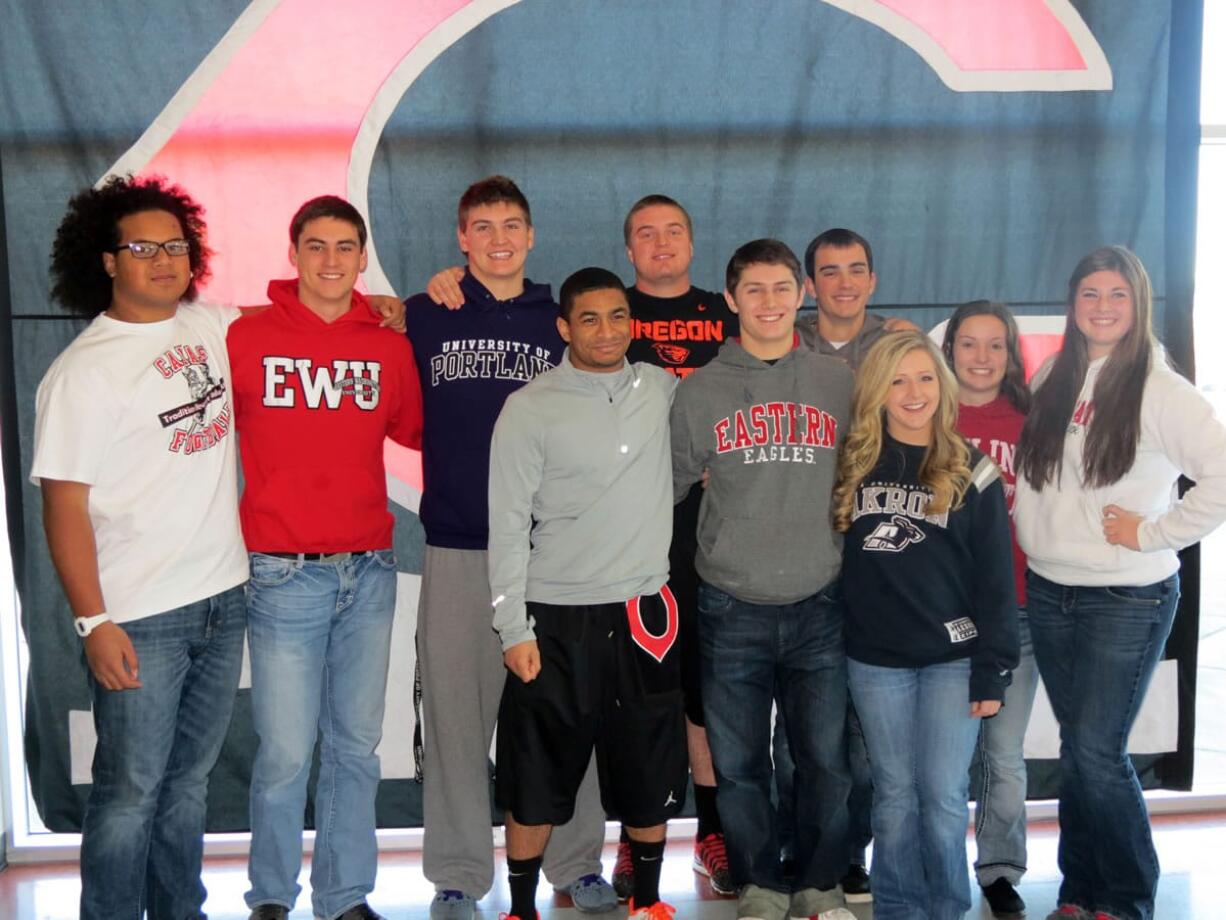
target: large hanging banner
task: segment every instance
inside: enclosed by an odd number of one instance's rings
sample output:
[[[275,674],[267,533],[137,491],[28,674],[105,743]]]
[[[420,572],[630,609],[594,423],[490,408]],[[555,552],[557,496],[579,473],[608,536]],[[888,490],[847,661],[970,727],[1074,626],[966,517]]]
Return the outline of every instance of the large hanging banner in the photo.
[[[78,829],[94,740],[83,661],[41,532],[39,492],[28,484],[35,387],[49,364],[83,327],[48,298],[47,255],[69,195],[111,173],[165,174],[205,205],[216,274],[204,298],[242,304],[262,303],[268,278],[293,276],[286,257],[288,218],[303,200],[326,192],[348,196],[367,216],[372,230],[367,288],[407,295],[459,258],[454,231],[456,201],[469,182],[496,171],[514,177],[531,201],[538,240],[527,273],[555,284],[580,265],[601,264],[629,274],[620,233],[624,213],[643,194],[661,192],[682,201],[694,217],[696,284],[718,288],[729,253],[748,238],[776,235],[799,251],[827,226],[851,226],[873,242],[879,307],[931,327],[957,302],[984,297],[1014,304],[1020,314],[1059,314],[1067,276],[1081,254],[1114,241],[1136,249],[1154,277],[1159,328],[1182,367],[1191,368],[1188,157],[1195,158],[1195,84],[1179,75],[1179,63],[1199,55],[1199,4],[1103,0],[754,0],[368,0],[348,5],[309,0],[221,0],[211,4],[54,3],[5,3],[0,17],[0,175],[11,316],[0,315],[13,350],[0,349],[0,381],[13,398],[0,401],[7,451],[11,533],[30,655],[25,752],[42,820],[54,831]],[[387,459],[402,570],[382,754],[381,825],[412,826],[422,817],[412,746],[415,611],[422,557],[420,456],[389,446]],[[1191,773],[1197,598],[1193,557],[1181,619],[1132,742],[1146,784],[1188,788]],[[210,786],[210,829],[245,829],[253,739],[246,673],[230,733]],[[1049,796],[1057,741],[1049,710],[1040,702],[1029,740],[1034,795]]]

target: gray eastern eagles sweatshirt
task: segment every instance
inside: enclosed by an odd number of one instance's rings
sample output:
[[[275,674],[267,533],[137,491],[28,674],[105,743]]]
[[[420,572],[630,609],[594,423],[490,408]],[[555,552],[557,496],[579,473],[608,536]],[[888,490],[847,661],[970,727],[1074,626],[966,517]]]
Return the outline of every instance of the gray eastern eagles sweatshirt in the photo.
[[[830,523],[830,501],[837,470],[837,456],[849,419],[853,375],[844,363],[800,345],[772,364],[752,356],[735,340],[726,341],[714,361],[682,380],[670,415],[675,500],[680,500],[708,468],[711,480],[703,495],[699,518],[696,568],[703,580],[740,600],[758,604],[790,604],[812,595],[838,575],[843,540]]]

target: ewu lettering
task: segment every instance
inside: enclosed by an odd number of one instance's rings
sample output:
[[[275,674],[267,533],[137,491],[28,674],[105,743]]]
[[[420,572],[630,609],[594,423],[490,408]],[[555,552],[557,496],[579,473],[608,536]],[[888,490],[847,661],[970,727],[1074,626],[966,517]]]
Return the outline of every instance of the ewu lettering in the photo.
[[[312,409],[338,410],[348,401],[363,411],[374,411],[379,406],[381,362],[368,360],[335,359],[329,362],[315,362],[312,358],[266,355],[263,359],[263,405],[267,407],[293,409],[300,405]]]
[[[158,418],[162,427],[172,429],[167,450],[185,455],[212,448],[231,432],[233,417],[224,379],[215,378],[209,364],[209,355],[204,345],[179,344],[168,349],[152,362],[153,368],[166,380],[181,379],[185,386],[187,400],[159,413]]]
[[[740,409],[716,422],[713,428],[717,454],[741,453],[745,464],[768,463],[816,463],[818,450],[833,450],[836,443],[838,421],[832,414],[816,406],[792,401],[769,401]]]

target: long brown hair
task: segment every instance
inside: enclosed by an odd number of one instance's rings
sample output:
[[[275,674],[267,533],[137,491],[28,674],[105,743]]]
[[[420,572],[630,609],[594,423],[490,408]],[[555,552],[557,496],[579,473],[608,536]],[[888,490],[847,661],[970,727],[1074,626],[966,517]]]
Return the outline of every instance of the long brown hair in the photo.
[[[1092,395],[1094,406],[1083,451],[1084,486],[1101,487],[1117,482],[1133,465],[1140,433],[1141,404],[1145,382],[1151,366],[1155,344],[1152,331],[1152,290],[1150,280],[1139,258],[1124,246],[1109,246],[1095,250],[1080,260],[1069,279],[1066,323],[1063,344],[1046,377],[1033,396],[1033,406],[1022,431],[1016,455],[1018,473],[1036,490],[1061,477],[1064,441],[1089,364],[1087,344],[1075,321],[1075,304],[1079,283],[1089,275],[1105,270],[1117,272],[1132,290],[1133,326],[1113,348],[1097,378]]]
[[[959,327],[966,319],[981,315],[991,316],[1000,320],[1005,330],[1005,341],[1007,358],[1005,373],[1000,386],[1000,392],[1019,413],[1028,414],[1031,404],[1031,394],[1025,380],[1025,371],[1020,349],[1020,336],[1016,321],[1008,307],[1001,303],[984,300],[977,300],[965,303],[956,308],[947,323],[942,346],[942,350],[951,371],[955,366],[953,353]]]
[[[851,425],[839,455],[838,474],[832,497],[832,519],[835,530],[845,531],[850,527],[856,490],[877,464],[883,446],[886,427],[884,405],[899,364],[906,355],[917,350],[926,352],[932,360],[940,386],[940,395],[932,426],[932,436],[919,471],[919,482],[932,492],[925,514],[938,514],[959,507],[971,481],[970,448],[956,430],[958,383],[934,343],[918,330],[887,333],[873,345],[857,373],[853,392]]]

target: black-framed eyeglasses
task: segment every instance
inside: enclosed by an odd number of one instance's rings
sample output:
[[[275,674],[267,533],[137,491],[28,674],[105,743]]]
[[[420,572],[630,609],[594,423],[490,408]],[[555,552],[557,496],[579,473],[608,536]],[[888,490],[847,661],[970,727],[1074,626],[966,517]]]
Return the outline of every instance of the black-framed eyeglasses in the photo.
[[[190,241],[180,238],[159,242],[144,240],[135,240],[116,247],[112,252],[116,254],[122,250],[127,249],[136,259],[151,259],[155,257],[160,249],[164,249],[169,257],[181,257],[189,254],[191,246]]]

